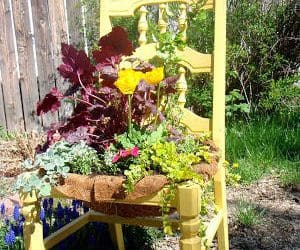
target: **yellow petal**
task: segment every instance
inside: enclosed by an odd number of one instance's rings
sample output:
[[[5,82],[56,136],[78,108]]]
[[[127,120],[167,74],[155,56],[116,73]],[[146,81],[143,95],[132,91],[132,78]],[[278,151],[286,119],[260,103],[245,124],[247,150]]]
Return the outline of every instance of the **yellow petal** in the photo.
[[[115,86],[124,94],[133,94],[134,90],[135,92],[136,87],[140,81],[143,77],[143,74],[140,72],[135,71],[131,69],[127,69],[123,70],[120,70],[119,72],[119,76],[116,82],[115,81]]]
[[[144,76],[144,80],[148,83],[154,85],[156,85],[160,83],[164,78],[164,69],[163,67],[159,67],[157,68],[156,68],[151,71],[145,73]]]

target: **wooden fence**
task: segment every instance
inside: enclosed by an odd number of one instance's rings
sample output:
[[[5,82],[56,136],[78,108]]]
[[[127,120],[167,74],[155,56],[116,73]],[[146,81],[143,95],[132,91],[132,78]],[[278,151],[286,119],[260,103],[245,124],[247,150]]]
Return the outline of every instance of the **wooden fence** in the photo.
[[[71,112],[71,106],[66,104],[61,107],[58,114],[47,115],[42,117],[37,117],[35,113],[37,101],[42,99],[49,90],[56,85],[61,90],[63,90],[62,84],[63,80],[58,74],[56,69],[59,65],[61,60],[61,56],[60,52],[61,42],[76,44],[80,41],[83,41],[83,37],[78,26],[74,26],[75,18],[82,20],[82,10],[78,2],[81,0],[0,0],[0,126],[5,128],[10,131],[38,131],[63,117],[69,112]]]

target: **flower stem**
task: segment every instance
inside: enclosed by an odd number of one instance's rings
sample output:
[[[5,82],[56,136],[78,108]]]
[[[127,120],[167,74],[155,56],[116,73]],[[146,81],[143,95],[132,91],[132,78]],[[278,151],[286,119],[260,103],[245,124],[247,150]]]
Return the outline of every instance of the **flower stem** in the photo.
[[[132,94],[128,94],[128,132],[130,138],[132,134]]]
[[[157,123],[158,117],[159,108],[160,100],[159,102],[160,98],[160,92],[161,86],[159,82],[157,92],[157,98],[156,109],[156,113],[154,122],[154,126],[155,128]]]
[[[96,99],[105,104],[107,103],[102,99],[101,98],[90,93],[89,92],[84,85],[81,80],[80,75],[81,74],[77,73],[77,76],[80,84],[83,89],[85,90],[86,94],[87,94],[92,97]]]
[[[80,102],[86,104],[90,106],[92,106],[94,105],[90,103],[79,98],[77,98],[73,96],[65,96],[65,98],[68,98],[72,100]]]

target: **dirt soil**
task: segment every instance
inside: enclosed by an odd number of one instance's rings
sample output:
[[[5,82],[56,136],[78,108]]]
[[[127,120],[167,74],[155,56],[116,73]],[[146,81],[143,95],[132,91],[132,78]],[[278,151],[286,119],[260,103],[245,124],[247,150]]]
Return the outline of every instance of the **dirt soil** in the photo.
[[[251,250],[262,249],[285,249],[300,250],[300,190],[294,187],[282,187],[278,179],[274,174],[266,177],[251,185],[235,187],[228,187],[227,192],[229,216],[229,227],[230,249],[247,249]],[[13,187],[16,177],[21,170],[20,164],[25,158],[32,157],[33,150],[40,139],[34,136],[27,138],[18,138],[8,141],[0,141],[0,204],[3,200],[7,204],[13,206],[16,196]],[[256,210],[260,212],[261,216],[258,223],[250,227],[247,227],[238,222],[236,214],[238,206],[241,201],[245,201],[254,205]],[[177,237],[169,237],[156,243],[153,249],[168,250],[179,249]]]
[[[277,177],[275,175],[266,177],[251,185],[234,188],[228,188],[227,196],[228,198],[229,220],[230,249],[291,249],[296,250],[300,249],[300,193],[298,189],[293,187],[285,188],[281,186]],[[251,227],[245,227],[238,222],[235,215],[236,215],[238,205],[241,200],[255,204],[256,210],[261,212],[261,219],[259,219],[258,223]]]

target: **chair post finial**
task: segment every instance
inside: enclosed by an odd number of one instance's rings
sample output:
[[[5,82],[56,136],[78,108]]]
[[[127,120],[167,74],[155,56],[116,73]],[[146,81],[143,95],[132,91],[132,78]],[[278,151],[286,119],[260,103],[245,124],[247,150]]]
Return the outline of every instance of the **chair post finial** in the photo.
[[[186,98],[187,84],[185,76],[186,70],[182,67],[180,67],[179,70],[179,78],[177,82],[177,90],[179,94],[178,101],[178,103],[179,107],[184,108],[186,102]]]

